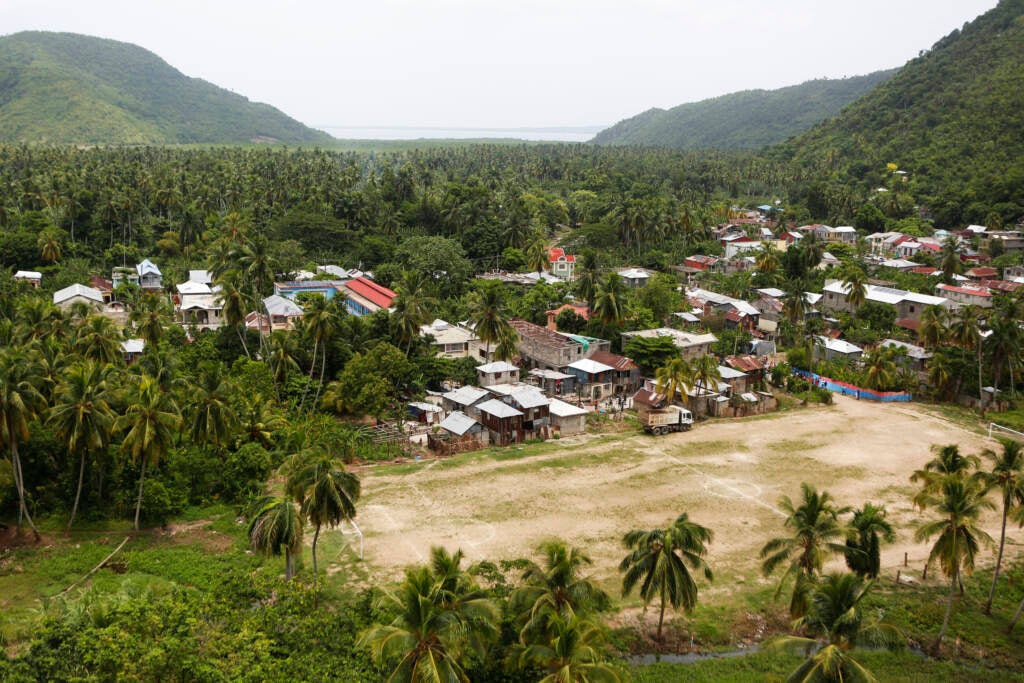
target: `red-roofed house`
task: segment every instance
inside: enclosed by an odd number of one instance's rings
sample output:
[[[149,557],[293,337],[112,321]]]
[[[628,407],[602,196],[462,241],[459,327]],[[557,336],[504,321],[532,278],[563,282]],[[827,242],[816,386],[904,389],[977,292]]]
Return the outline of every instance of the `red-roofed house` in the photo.
[[[571,281],[574,278],[575,256],[566,254],[562,248],[549,248],[548,256],[552,275]]]
[[[984,308],[988,308],[992,307],[992,294],[986,289],[979,289],[971,287],[960,287],[943,283],[936,286],[936,295],[944,297],[950,300],[961,304],[972,305]]]
[[[347,310],[354,315],[360,316],[369,314],[382,309],[387,309],[391,307],[394,299],[398,296],[395,292],[364,277],[359,277],[343,283],[342,290],[346,297],[345,304]]]
[[[699,271],[703,271],[708,269],[715,265],[720,260],[716,257],[707,255],[695,254],[685,258],[684,263],[684,267],[693,269]]]
[[[974,281],[979,281],[998,278],[998,271],[996,268],[989,266],[979,266],[968,270],[964,273],[967,278]]]

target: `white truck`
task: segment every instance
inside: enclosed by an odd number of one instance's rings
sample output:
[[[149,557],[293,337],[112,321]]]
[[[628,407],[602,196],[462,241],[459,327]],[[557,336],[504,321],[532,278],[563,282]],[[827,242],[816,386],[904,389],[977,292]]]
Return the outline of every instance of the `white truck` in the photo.
[[[687,431],[693,426],[693,415],[689,410],[675,406],[668,406],[664,408],[650,410],[641,418],[644,430],[649,433],[659,435],[671,432]]]

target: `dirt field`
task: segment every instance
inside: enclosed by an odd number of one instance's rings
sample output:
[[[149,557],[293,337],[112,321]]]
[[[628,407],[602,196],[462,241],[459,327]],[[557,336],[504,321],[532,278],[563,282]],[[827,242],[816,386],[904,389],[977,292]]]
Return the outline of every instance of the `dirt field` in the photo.
[[[396,578],[403,566],[426,559],[430,546],[461,547],[471,560],[528,557],[541,540],[557,537],[586,549],[594,560],[594,576],[610,582],[617,576],[617,563],[624,554],[619,540],[627,530],[665,525],[683,511],[715,532],[708,559],[720,578],[709,592],[728,590],[731,584],[760,582],[758,551],[768,539],[783,534],[783,516],[776,504],[783,494],[796,499],[803,480],[829,491],[840,505],[860,506],[865,500],[884,504],[899,532],[897,543],[883,548],[883,564],[893,576],[908,551],[913,575],[918,574],[928,549],[912,541],[913,530],[923,516],[909,504],[916,487],[907,478],[931,458],[930,445],[957,443],[965,454],[996,444],[913,405],[881,405],[838,397],[833,407],[813,407],[767,418],[698,424],[692,432],[655,437],[640,435],[551,443],[537,455],[515,452],[428,463],[410,471],[379,467],[365,473],[358,522],[364,533],[367,568],[378,581]],[[984,524],[996,538],[999,520],[993,513]],[[1024,540],[1024,533],[1014,528],[1010,534],[1012,541]]]

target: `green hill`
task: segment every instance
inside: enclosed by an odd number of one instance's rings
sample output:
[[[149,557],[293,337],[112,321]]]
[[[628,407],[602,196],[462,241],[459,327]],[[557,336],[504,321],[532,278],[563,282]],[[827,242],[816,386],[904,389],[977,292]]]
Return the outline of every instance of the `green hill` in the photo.
[[[892,181],[885,164],[894,163],[908,174],[907,189],[918,203],[927,205],[941,225],[953,225],[984,221],[993,210],[1005,220],[1020,218],[1024,208],[1024,0],[1003,0],[998,6],[945,37],[902,68],[898,74],[830,120],[772,151],[803,164],[809,176],[870,189]]]
[[[756,149],[785,140],[809,129],[891,77],[896,69],[843,79],[819,79],[775,90],[747,90],[697,102],[684,104],[667,110],[652,109],[620,122],[598,134],[592,141],[597,144],[655,146],[679,149]]]
[[[0,38],[0,141],[17,142],[135,144],[188,143],[242,143],[251,141],[320,144],[333,140],[328,134],[307,127],[267,104],[256,103],[200,79],[185,76],[152,53],[132,44],[68,33],[24,32]]]

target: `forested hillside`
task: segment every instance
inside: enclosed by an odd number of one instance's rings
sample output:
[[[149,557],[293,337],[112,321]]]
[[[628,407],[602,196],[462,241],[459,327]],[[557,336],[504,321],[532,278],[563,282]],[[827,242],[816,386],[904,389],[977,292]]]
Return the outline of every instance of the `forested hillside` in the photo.
[[[842,79],[819,79],[775,90],[747,90],[697,102],[683,104],[667,110],[655,108],[620,122],[598,134],[592,141],[597,144],[656,146],[680,149],[756,149],[785,140],[809,129],[893,76],[895,69]]]
[[[147,50],[127,43],[67,33],[25,32],[0,38],[0,141],[20,142],[128,144],[209,143],[243,143],[253,141],[322,144],[333,139],[325,133],[307,127],[268,105],[254,102],[202,80],[187,77]]]
[[[1020,136],[1024,119],[1024,0],[1004,0],[997,7],[939,41],[929,50],[907,64],[898,74],[830,120],[781,146],[777,151],[782,158],[793,159],[827,182],[827,193],[852,184],[861,191],[888,185],[891,179],[885,164],[894,163],[907,173],[906,190],[927,206],[941,225],[984,221],[987,207],[993,206],[1002,217],[1020,216],[1024,202],[1024,137]]]

